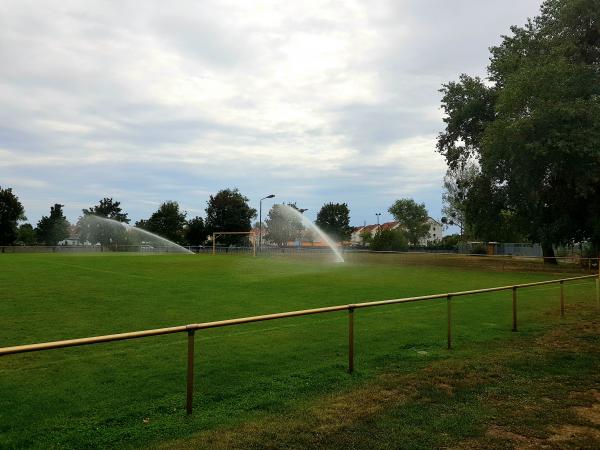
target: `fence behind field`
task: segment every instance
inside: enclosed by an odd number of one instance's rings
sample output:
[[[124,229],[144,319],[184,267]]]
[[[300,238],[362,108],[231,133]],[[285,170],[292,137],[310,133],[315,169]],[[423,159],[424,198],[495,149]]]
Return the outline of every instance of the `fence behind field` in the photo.
[[[133,332],[41,343],[0,348],[0,356],[70,347],[125,340],[153,336],[187,332],[187,375],[186,410],[188,414],[192,414],[193,404],[195,340],[195,332],[201,330],[246,324],[256,322],[344,311],[348,311],[348,372],[352,373],[354,369],[354,314],[357,309],[415,302],[445,299],[447,307],[447,348],[452,349],[452,299],[456,297],[509,290],[512,291],[512,331],[517,331],[517,310],[518,290],[535,286],[555,284],[560,284],[560,314],[563,318],[565,314],[565,295],[564,288],[566,282],[589,279],[595,279],[596,307],[600,312],[600,274],[595,274],[568,278],[464,291],[368,302],[342,305],[240,318],[218,321],[192,324]]]

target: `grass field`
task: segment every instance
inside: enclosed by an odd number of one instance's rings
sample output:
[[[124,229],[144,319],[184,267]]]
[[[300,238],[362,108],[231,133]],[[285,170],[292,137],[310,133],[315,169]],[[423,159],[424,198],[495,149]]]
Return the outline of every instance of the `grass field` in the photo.
[[[198,332],[196,340],[196,387],[193,416],[185,415],[186,336],[182,334],[0,357],[0,448],[23,447],[50,448],[144,447],[193,438],[197,432],[214,433],[242,425],[289,414],[325,397],[367,388],[387,373],[413,374],[447,361],[469,361],[489,349],[511,345],[516,346],[546,332],[560,321],[557,286],[545,286],[521,292],[519,304],[520,333],[511,333],[510,292],[480,295],[454,299],[454,340],[457,350],[445,351],[446,305],[435,301],[362,310],[355,312],[356,372],[351,376],[345,372],[347,359],[347,316],[344,312]],[[348,303],[480,288],[547,279],[560,275],[438,267],[397,265],[391,257],[384,261],[356,260],[347,264],[333,264],[313,259],[181,255],[177,256],[21,254],[0,256],[0,346],[14,345],[130,331]],[[459,439],[471,437],[479,428],[476,411],[463,412],[447,419],[445,435]],[[567,286],[568,315],[579,304],[593,304],[590,281]],[[433,412],[414,412],[414,421],[425,420]],[[437,443],[418,440],[424,448]]]

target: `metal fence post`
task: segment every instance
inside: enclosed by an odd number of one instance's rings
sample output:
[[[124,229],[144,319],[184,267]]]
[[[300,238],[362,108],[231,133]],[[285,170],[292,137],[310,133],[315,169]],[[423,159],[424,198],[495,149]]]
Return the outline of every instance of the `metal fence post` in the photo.
[[[348,372],[352,375],[354,368],[354,308],[350,307],[348,310],[348,320],[349,318],[348,327],[348,347],[349,351],[348,356]]]
[[[193,409],[193,400],[194,378],[194,340],[195,330],[188,330],[188,347],[187,370],[187,389],[186,406],[186,410],[187,414],[191,414]]]
[[[515,332],[517,331],[517,286],[513,286],[512,291],[512,302],[513,322],[513,326],[512,331]]]
[[[560,284],[560,302],[561,312],[561,316],[563,319],[565,314],[564,295],[564,283],[561,279]]]
[[[452,348],[452,343],[451,322],[451,302],[452,296],[448,293],[447,300],[447,348],[450,349]]]

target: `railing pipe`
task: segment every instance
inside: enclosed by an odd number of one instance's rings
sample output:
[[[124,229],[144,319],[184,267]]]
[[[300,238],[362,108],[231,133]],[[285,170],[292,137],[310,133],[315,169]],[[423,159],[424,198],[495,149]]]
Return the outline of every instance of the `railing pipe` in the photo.
[[[552,280],[491,288],[485,288],[477,290],[463,291],[448,293],[360,303],[303,310],[232,319],[156,329],[66,340],[0,348],[0,356],[11,354],[45,350],[68,347],[131,339],[157,335],[169,334],[187,331],[191,329],[196,330],[213,328],[286,318],[348,310],[351,308],[355,309],[395,304],[437,299],[482,293],[494,292],[513,289],[513,287],[522,288],[592,278],[596,279],[597,275],[587,275],[556,280]]]

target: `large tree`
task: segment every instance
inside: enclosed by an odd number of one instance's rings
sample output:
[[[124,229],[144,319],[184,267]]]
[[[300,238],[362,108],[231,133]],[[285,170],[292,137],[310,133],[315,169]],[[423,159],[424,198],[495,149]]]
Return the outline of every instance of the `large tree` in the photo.
[[[466,201],[469,191],[479,174],[479,169],[474,163],[464,164],[453,169],[449,168],[444,178],[442,198],[442,213],[444,216],[441,221],[448,225],[459,227],[461,236],[465,235]]]
[[[384,230],[378,230],[372,238],[370,244],[370,249],[377,251],[399,251],[406,250],[408,242],[405,232],[400,229],[386,229]]]
[[[220,231],[222,232],[229,231],[246,232],[251,230],[251,221],[256,215],[256,210],[248,205],[248,198],[241,194],[238,189],[223,189],[216,194],[210,196],[206,210],[206,228],[209,234]],[[227,245],[239,244],[248,242],[247,237],[236,235],[226,235],[219,237],[219,243]]]
[[[153,213],[149,219],[145,221],[140,221],[136,223],[136,227],[145,229],[151,232],[177,243],[184,243],[184,228],[186,224],[186,212],[180,211],[179,204],[175,201],[166,201],[160,205],[157,211]]]
[[[481,171],[467,197],[466,220],[481,233],[487,224],[505,222],[529,240],[541,243],[545,256],[553,256],[553,244],[590,240],[596,249],[600,249],[600,69],[600,3],[596,0],[547,0],[542,5],[540,15],[522,27],[511,27],[512,35],[503,37],[501,45],[492,48],[487,82],[463,74],[458,81],[444,85],[442,106],[446,114],[446,130],[438,137],[438,148],[453,169],[474,158],[478,161]],[[500,232],[506,228],[501,226],[496,229]]]
[[[113,198],[106,198],[101,199],[98,204],[87,209],[83,209],[83,214],[90,214],[114,220],[120,222],[129,223],[130,220],[127,213],[123,212],[119,201],[114,201]]]
[[[33,245],[37,243],[37,238],[36,233],[33,227],[30,223],[25,223],[18,226],[18,231],[16,243],[20,245]]]
[[[407,239],[413,245],[419,245],[419,241],[428,235],[430,227],[428,221],[429,216],[424,203],[418,204],[412,199],[398,199],[388,210],[399,223],[400,227],[404,232]]]
[[[16,240],[18,233],[17,225],[20,220],[26,220],[24,209],[17,196],[13,194],[11,188],[7,188],[3,189],[0,185],[0,245],[12,245]]]
[[[83,215],[78,221],[77,226],[80,242],[89,242],[93,244],[99,243],[104,246],[116,245],[129,243],[128,235],[125,228],[116,224],[96,218],[109,219],[113,221],[129,224],[130,220],[127,213],[123,212],[119,201],[116,201],[111,198],[102,198],[97,205],[82,210]]]
[[[204,221],[202,217],[197,216],[189,220],[186,225],[184,229],[184,234],[185,240],[188,245],[202,245],[207,239],[208,235]]]
[[[65,239],[69,236],[69,223],[63,213],[62,209],[64,205],[56,204],[50,208],[50,216],[43,216],[37,224],[36,233],[40,241],[48,245],[56,246],[58,242]]]
[[[266,219],[266,234],[264,238],[280,246],[286,245],[289,241],[293,241],[300,238],[304,229],[301,220],[297,217],[291,214],[289,208],[298,209],[295,204],[284,205],[282,204],[274,204],[270,210]]]
[[[343,241],[348,240],[351,234],[350,219],[349,209],[346,203],[334,203],[330,202],[322,206],[317,216],[316,225],[333,238],[339,241]]]

